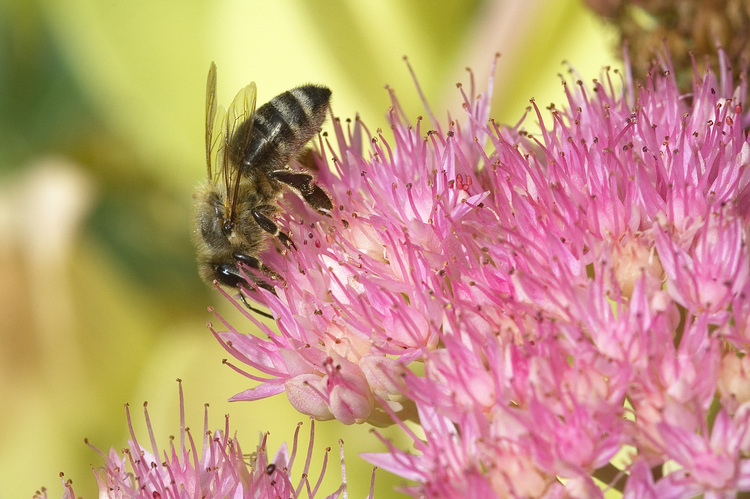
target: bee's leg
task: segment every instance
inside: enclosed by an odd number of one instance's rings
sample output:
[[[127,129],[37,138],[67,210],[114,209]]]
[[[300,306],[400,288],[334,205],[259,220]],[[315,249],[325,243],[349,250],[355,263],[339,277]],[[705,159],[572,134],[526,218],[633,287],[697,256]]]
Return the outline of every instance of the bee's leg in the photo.
[[[240,261],[253,269],[260,270],[262,267],[260,260],[252,256],[241,253],[236,252],[232,254],[236,261],[237,260]]]
[[[244,286],[250,287],[247,282],[235,264],[224,264],[214,264],[214,275],[217,282],[225,286],[238,289]],[[239,291],[239,298],[248,309],[265,317],[273,319],[273,316],[250,305],[243,294]],[[275,293],[275,291],[269,284],[258,279],[253,279],[256,285],[270,290]]]
[[[279,230],[278,226],[270,219],[259,210],[265,206],[260,205],[252,210],[252,214],[254,219],[263,230],[279,238],[284,245],[288,248],[292,248],[296,250],[296,247],[289,237]]]
[[[235,264],[223,263],[213,265],[214,275],[215,279],[222,285],[233,288],[237,288],[242,284],[247,284],[245,279]]]
[[[214,265],[214,277],[219,283],[227,287],[238,288],[241,286],[252,287],[239,269],[236,264],[231,264],[223,263]],[[270,284],[255,276],[249,276],[255,285],[275,294],[275,289]],[[254,266],[250,260],[254,260],[259,264],[258,259],[244,255],[234,254],[236,260],[246,263],[249,266],[260,270],[262,268]]]
[[[216,279],[219,283],[229,287],[240,289],[242,287],[251,287],[235,264],[228,264],[217,264],[213,267]],[[245,263],[252,268],[260,269],[261,264],[256,258],[245,255],[235,254],[236,259]],[[267,318],[273,319],[274,317],[266,312],[256,308],[249,304],[241,291],[238,294],[240,299],[249,310]],[[275,289],[268,283],[254,276],[250,276],[254,284],[275,294]]]
[[[329,197],[320,187],[315,184],[311,184],[313,177],[304,173],[300,173],[289,170],[275,170],[269,173],[269,177],[287,184],[299,191],[308,204],[318,211],[328,216],[333,208],[333,205]]]
[[[234,253],[233,256],[238,262],[241,262],[254,269],[259,270],[268,275],[278,279],[278,275],[260,262],[257,258],[240,253]],[[256,276],[250,275],[249,277],[252,279],[254,284],[274,294],[276,294],[274,287],[267,282]]]
[[[239,296],[240,299],[243,303],[249,310],[269,319],[274,319],[273,315],[261,310],[254,307],[248,303],[244,295],[240,291]]]

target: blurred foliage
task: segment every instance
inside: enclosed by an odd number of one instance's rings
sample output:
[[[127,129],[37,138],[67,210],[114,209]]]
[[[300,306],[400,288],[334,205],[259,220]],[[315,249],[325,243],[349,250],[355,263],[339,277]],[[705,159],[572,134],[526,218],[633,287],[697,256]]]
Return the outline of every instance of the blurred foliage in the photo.
[[[154,294],[182,303],[191,298],[197,306],[199,297],[188,290],[195,285],[194,266],[185,214],[190,212],[190,199],[169,188],[148,173],[160,169],[147,158],[136,157],[132,144],[107,125],[104,117],[93,105],[76,79],[75,69],[68,65],[41,14],[41,6],[30,4],[5,4],[0,21],[0,74],[5,75],[0,81],[0,138],[0,172],[6,174],[26,168],[37,157],[62,156],[88,170],[97,180],[97,203],[86,226],[87,233],[98,241],[112,258],[126,269],[131,276]]]
[[[184,379],[188,421],[200,428],[204,402],[210,402],[211,427],[221,427],[228,411],[246,449],[254,443],[258,430],[271,430],[272,448],[292,436],[296,422],[307,419],[293,412],[284,396],[249,404],[229,405],[225,400],[250,385],[220,362],[225,353],[205,328],[210,303],[242,331],[252,332],[245,320],[197,277],[190,240],[191,191],[203,174],[203,122],[206,70],[213,59],[219,68],[219,102],[228,103],[237,89],[255,79],[259,84],[259,103],[302,81],[324,82],[334,90],[333,111],[344,118],[359,114],[371,130],[388,127],[385,118],[390,101],[385,85],[395,88],[403,109],[412,117],[425,112],[401,56],[408,55],[430,105],[440,119],[461,113],[461,99],[453,83],[467,80],[466,65],[474,67],[477,87],[483,90],[495,52],[502,52],[496,79],[494,115],[502,122],[517,122],[532,95],[542,105],[559,98],[560,61],[567,58],[589,79],[607,62],[606,55],[592,56],[591,49],[602,45],[600,27],[576,0],[549,3],[542,0],[401,2],[340,2],[205,0],[188,3],[175,0],[104,2],[93,0],[0,0],[0,273],[0,321],[0,398],[5,402],[0,417],[0,497],[27,497],[44,484],[53,497],[62,492],[57,473],[72,479],[78,496],[96,497],[90,466],[101,466],[100,457],[82,443],[84,437],[103,450],[122,447],[127,437],[122,404],[148,402],[160,446],[177,430],[177,377]],[[365,496],[371,468],[355,456],[361,450],[385,450],[365,428],[318,424],[317,450],[345,439],[352,498]],[[377,490],[385,496],[397,480],[379,471]]]
[[[0,134],[3,142],[0,151],[0,167],[3,171],[21,166],[25,160],[54,151],[71,150],[81,138],[81,131],[96,129],[96,117],[88,105],[82,92],[62,59],[59,49],[39,17],[38,7],[33,4],[6,4],[0,6],[0,72],[3,76],[0,80]]]

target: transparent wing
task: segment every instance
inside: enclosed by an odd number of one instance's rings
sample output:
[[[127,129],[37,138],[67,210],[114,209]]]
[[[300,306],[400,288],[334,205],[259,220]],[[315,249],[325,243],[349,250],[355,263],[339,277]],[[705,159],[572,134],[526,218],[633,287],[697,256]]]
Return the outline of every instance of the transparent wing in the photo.
[[[217,183],[220,177],[227,168],[228,163],[225,143],[226,115],[226,111],[223,106],[217,106],[213,123],[213,129],[211,137],[211,146],[210,159],[214,167],[213,171],[209,170],[209,180]]]
[[[226,111],[223,106],[217,105],[216,90],[217,74],[216,65],[212,61],[209,71],[207,80],[205,137],[206,147],[207,177],[209,181],[216,183],[220,181],[220,177],[224,177],[224,182],[228,181],[227,174],[227,138]]]
[[[227,111],[227,127],[228,143],[231,147],[231,159],[238,164],[244,155],[252,134],[253,117],[256,109],[256,95],[257,91],[255,83],[252,82],[237,93]]]
[[[212,148],[214,141],[213,132],[217,109],[216,96],[216,90],[217,72],[215,63],[211,62],[208,74],[207,81],[206,97],[205,136],[206,159],[207,171],[207,178],[211,180],[212,174]]]
[[[225,208],[229,208],[229,218],[233,221],[240,181],[240,165],[252,135],[252,127],[256,104],[257,89],[255,83],[252,82],[238,92],[226,112],[223,143],[224,179],[227,195],[227,202]]]

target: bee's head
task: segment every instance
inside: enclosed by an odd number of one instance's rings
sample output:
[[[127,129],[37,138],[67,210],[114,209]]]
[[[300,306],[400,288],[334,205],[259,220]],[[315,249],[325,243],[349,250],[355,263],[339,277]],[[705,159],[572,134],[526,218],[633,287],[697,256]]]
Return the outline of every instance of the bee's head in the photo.
[[[197,190],[194,196],[195,204],[193,239],[196,247],[201,276],[209,283],[215,279],[215,269],[217,265],[225,268],[236,265],[236,255],[248,255],[256,258],[265,246],[266,233],[254,220],[253,211],[258,209],[252,198],[240,196],[234,204],[234,210],[228,203],[224,190],[209,182]]]
[[[220,191],[209,185],[195,193],[195,228],[196,240],[206,246],[207,249],[215,252],[224,250],[231,245],[230,240],[233,239],[234,225],[231,215],[227,216],[224,197]]]
[[[230,203],[222,189],[218,189],[209,183],[205,188],[199,189],[195,195],[195,230],[197,238],[214,251],[233,250],[255,251],[258,246],[263,235],[263,231],[254,220],[253,211],[258,209],[253,199],[240,196],[236,202]]]

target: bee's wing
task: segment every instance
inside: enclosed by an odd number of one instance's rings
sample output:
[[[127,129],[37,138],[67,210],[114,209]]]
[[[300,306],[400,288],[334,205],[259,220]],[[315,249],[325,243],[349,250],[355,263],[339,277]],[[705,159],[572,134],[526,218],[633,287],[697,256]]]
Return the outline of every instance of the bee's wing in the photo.
[[[223,106],[217,106],[215,116],[213,122],[213,128],[210,140],[210,152],[207,152],[209,159],[214,166],[213,170],[209,167],[208,176],[209,180],[215,183],[219,182],[219,178],[227,168],[228,162],[227,150],[225,142],[226,115],[226,111]]]
[[[217,111],[216,94],[216,90],[217,72],[215,63],[211,62],[207,79],[206,100],[205,144],[206,150],[207,178],[211,180],[212,174],[212,146],[214,142],[213,130]]]
[[[207,79],[205,137],[207,172],[207,179],[215,183],[219,181],[219,176],[224,176],[226,181],[227,160],[226,133],[226,111],[223,106],[217,105],[216,95],[217,71],[215,65],[212,61]]]
[[[253,118],[256,106],[256,84],[252,82],[239,91],[228,108],[227,113],[226,131],[227,143],[232,147],[231,156],[233,161],[239,163],[244,155],[252,133]]]
[[[257,89],[255,83],[252,82],[238,92],[226,112],[223,143],[224,179],[227,194],[230,201],[226,204],[230,207],[232,219],[235,211],[236,201],[240,179],[240,164],[247,148],[252,134],[253,117],[255,112]]]

